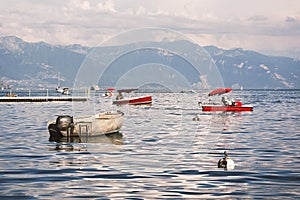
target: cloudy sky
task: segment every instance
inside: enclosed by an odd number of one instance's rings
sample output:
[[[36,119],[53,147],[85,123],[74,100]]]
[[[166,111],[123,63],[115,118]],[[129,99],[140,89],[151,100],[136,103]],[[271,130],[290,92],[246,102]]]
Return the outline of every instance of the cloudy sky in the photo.
[[[178,31],[202,45],[215,45],[222,48],[228,49],[237,47],[273,55],[282,55],[300,58],[300,0],[294,0],[171,0],[8,0],[0,0],[0,36],[15,35],[28,42],[35,42],[42,41],[53,44],[60,44],[64,45],[78,43],[83,45],[94,46],[111,37],[122,32],[145,27],[160,27]]]

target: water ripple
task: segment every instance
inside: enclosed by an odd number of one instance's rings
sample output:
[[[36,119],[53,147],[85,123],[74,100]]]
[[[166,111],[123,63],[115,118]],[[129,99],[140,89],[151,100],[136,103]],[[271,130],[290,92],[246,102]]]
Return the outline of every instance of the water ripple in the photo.
[[[109,142],[108,138],[101,138],[95,143],[74,140],[71,144],[66,141],[52,142],[48,140],[47,121],[56,117],[53,115],[68,114],[72,109],[72,103],[24,103],[0,104],[2,120],[0,124],[0,152],[0,199],[57,199],[61,198],[74,199],[189,199],[218,199],[222,198],[229,199],[295,199],[300,198],[299,187],[300,162],[299,135],[300,126],[299,122],[300,90],[277,91],[245,90],[243,91],[234,91],[232,95],[254,105],[254,111],[247,113],[213,113],[201,112],[197,103],[202,94],[152,94],[156,102],[150,107],[132,107],[126,106],[117,108],[125,112],[125,120],[122,133],[116,136],[118,143]],[[235,161],[235,169],[226,171],[222,168],[217,168],[217,161],[223,157],[224,150],[228,151],[230,157]],[[98,104],[93,105],[97,111],[114,107],[98,98]],[[87,112],[91,106],[84,103],[76,103],[79,112]],[[195,115],[199,116],[199,121],[192,120]]]

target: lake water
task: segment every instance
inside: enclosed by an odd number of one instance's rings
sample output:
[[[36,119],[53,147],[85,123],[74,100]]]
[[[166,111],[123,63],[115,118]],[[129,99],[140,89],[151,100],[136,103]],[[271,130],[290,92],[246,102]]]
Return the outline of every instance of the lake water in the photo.
[[[1,117],[0,132],[0,198],[5,199],[103,199],[160,199],[167,198],[180,199],[195,198],[212,199],[216,198],[241,199],[253,198],[292,199],[300,198],[300,150],[299,146],[300,130],[300,90],[244,90],[232,92],[232,96],[255,106],[253,112],[230,113],[216,113],[202,112],[197,102],[207,97],[205,93],[192,94],[174,93],[153,93],[153,106],[113,106],[110,99],[105,99],[96,94],[91,102],[29,103],[0,103],[0,111]],[[118,110],[125,112],[125,121],[120,133],[109,136],[98,137],[70,143],[50,141],[46,123],[61,114],[93,114],[103,110]],[[223,157],[224,150],[228,151],[230,156],[236,164],[235,169],[227,171],[217,167],[218,160]],[[192,121],[197,114],[200,121]]]

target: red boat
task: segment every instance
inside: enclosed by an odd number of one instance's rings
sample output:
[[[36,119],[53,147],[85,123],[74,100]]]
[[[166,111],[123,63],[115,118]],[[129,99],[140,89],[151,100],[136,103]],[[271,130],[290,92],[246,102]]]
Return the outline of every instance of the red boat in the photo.
[[[140,97],[136,97],[128,99],[121,99],[113,101],[113,104],[118,105],[123,105],[127,104],[132,105],[148,105],[152,104],[152,96],[142,96]]]
[[[121,89],[123,90],[118,90],[118,94],[115,101],[113,101],[113,104],[118,105],[123,105],[127,104],[132,105],[148,105],[152,104],[152,96],[145,96],[135,97],[124,99],[122,94],[123,92],[128,93],[129,93],[138,89]]]
[[[199,105],[201,104],[202,106],[202,111],[227,111],[234,112],[249,111],[253,111],[253,106],[251,105],[243,105],[242,102],[238,101],[232,102],[233,101],[229,101],[224,97],[222,97],[222,102],[223,104],[219,103],[221,104],[209,103],[207,104],[199,103]],[[230,88],[219,88],[215,90],[214,90],[207,95],[210,96],[219,95],[230,92],[233,90]]]
[[[229,111],[234,112],[249,111],[253,111],[253,106],[250,105],[246,106],[248,105],[240,106],[231,106],[215,105],[202,105],[202,111]]]

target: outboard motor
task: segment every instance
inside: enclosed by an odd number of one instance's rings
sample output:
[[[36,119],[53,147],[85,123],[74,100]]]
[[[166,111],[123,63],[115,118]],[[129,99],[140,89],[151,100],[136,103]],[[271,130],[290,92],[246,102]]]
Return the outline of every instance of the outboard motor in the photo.
[[[64,136],[71,137],[73,136],[74,126],[73,117],[69,116],[70,115],[67,115],[63,116],[58,116],[56,120],[56,123],[50,124],[48,128],[50,133],[50,141],[58,139]],[[65,134],[62,134],[62,132],[65,132]]]
[[[56,120],[56,125],[59,131],[68,131],[66,130],[70,127],[74,127],[73,119],[74,118],[68,115],[65,116],[58,116]]]
[[[58,116],[56,120],[56,125],[59,132],[65,131],[67,132],[67,136],[73,136],[74,124],[73,119],[74,118],[68,115],[64,115],[66,116]]]

